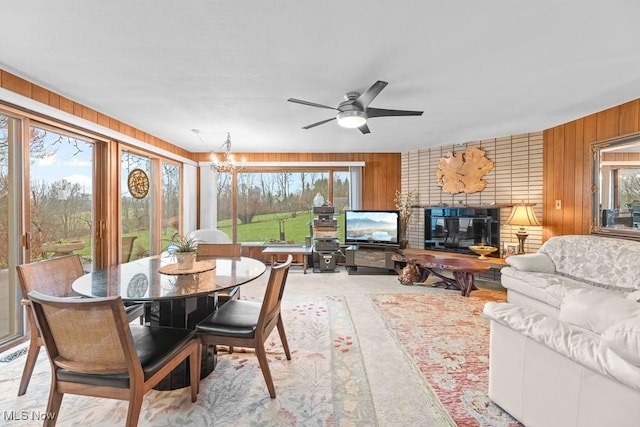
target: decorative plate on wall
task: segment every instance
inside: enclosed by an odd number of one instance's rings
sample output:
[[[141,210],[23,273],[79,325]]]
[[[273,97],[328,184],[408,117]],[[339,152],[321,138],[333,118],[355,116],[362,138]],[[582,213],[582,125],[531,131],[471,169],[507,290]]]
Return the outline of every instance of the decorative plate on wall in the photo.
[[[143,170],[139,169],[134,169],[129,173],[128,180],[128,187],[129,191],[133,197],[137,199],[141,199],[147,196],[149,189],[149,180],[147,174]]]

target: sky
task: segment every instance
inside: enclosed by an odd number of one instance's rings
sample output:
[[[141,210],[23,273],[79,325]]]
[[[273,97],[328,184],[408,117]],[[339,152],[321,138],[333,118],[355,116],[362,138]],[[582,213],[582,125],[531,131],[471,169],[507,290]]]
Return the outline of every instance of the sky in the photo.
[[[58,135],[52,132],[48,132],[44,140],[47,150],[51,150],[51,154],[37,159],[32,163],[30,171],[32,181],[44,181],[48,183],[59,181],[64,179],[72,183],[78,183],[84,188],[84,192],[89,194],[92,193],[92,179],[93,145],[80,140],[72,140],[71,144],[68,139],[64,138],[62,143],[54,143],[58,140]]]

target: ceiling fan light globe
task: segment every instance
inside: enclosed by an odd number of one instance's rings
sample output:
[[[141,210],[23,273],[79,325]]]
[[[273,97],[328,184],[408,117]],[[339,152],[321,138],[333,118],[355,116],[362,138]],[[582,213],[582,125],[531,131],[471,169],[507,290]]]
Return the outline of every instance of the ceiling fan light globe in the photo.
[[[361,111],[344,111],[337,114],[337,121],[340,126],[347,128],[358,128],[365,124],[366,124],[367,118],[365,113]]]

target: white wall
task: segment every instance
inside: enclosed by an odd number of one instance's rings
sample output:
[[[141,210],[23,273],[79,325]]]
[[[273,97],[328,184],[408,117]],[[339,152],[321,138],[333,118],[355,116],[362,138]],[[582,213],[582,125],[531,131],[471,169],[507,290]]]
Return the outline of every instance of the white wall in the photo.
[[[217,228],[217,190],[216,185],[217,177],[217,173],[211,170],[210,164],[202,164],[198,167],[200,175],[200,225],[198,228],[206,229],[213,228]]]
[[[183,169],[183,191],[182,195],[183,203],[183,232],[186,233],[196,228],[197,220],[197,214],[196,210],[197,202],[197,175],[198,169],[196,166],[189,164],[184,164]]]

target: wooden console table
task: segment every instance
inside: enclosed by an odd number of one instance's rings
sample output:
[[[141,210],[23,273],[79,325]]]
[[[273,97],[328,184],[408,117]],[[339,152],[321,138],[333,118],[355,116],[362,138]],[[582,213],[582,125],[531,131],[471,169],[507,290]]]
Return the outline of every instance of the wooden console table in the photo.
[[[401,273],[398,280],[402,283],[407,284],[425,281],[431,274],[443,280],[433,285],[434,286],[460,290],[462,296],[468,297],[472,290],[476,289],[475,284],[475,274],[485,272],[500,265],[504,265],[504,260],[499,259],[483,261],[469,257],[440,252],[434,255],[433,251],[417,250],[406,250],[401,253],[393,254],[392,258],[395,262],[402,263],[413,267],[414,271],[407,274]],[[451,271],[453,278],[441,274],[438,270]]]
[[[278,255],[281,254],[302,255],[303,263],[291,263],[294,265],[302,266],[304,274],[307,272],[308,258],[312,255],[313,251],[313,246],[303,246],[275,245],[273,246],[267,246],[262,252],[263,254],[271,256],[271,265],[274,266]]]

